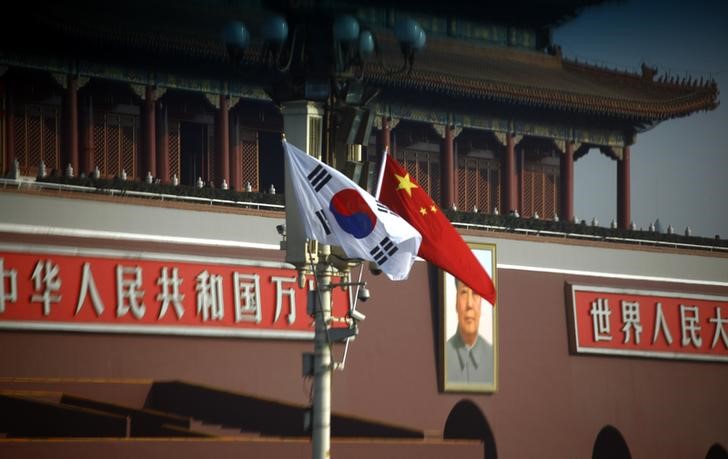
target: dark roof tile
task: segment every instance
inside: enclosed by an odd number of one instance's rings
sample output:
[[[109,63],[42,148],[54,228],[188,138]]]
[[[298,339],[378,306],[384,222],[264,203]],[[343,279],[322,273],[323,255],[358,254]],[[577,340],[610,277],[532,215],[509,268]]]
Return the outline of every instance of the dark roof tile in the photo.
[[[653,80],[654,75],[614,71],[563,59],[559,56],[528,50],[487,46],[435,39],[430,41],[426,49],[416,58],[413,70],[408,74],[392,74],[381,62],[370,66],[365,76],[373,84],[385,87],[390,85],[417,92],[435,91],[468,99],[496,100],[532,106],[541,106],[559,110],[596,113],[613,116],[644,120],[660,120],[687,115],[696,111],[714,109],[717,105],[718,88],[713,80],[699,85],[691,82],[667,83]],[[387,46],[382,46],[384,62],[395,62],[399,58],[391,37],[384,37]]]

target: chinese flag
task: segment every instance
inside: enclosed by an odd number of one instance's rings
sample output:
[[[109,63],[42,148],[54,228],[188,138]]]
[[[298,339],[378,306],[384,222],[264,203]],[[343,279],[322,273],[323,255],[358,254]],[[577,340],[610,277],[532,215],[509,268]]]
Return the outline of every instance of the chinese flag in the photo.
[[[403,167],[389,155],[385,155],[386,162],[381,184],[379,200],[403,218],[422,234],[422,242],[417,255],[441,268],[462,281],[483,298],[495,305],[496,292],[492,280],[468,246],[441,210],[424,190],[414,181]]]

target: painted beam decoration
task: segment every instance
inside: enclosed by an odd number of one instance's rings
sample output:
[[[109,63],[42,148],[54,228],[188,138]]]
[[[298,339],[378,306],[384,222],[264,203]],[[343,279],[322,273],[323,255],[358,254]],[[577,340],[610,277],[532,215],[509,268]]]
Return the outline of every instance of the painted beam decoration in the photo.
[[[313,339],[312,319],[307,312],[308,292],[314,281],[308,276],[305,288],[298,288],[297,272],[285,263],[158,254],[134,253],[106,250],[1,246],[0,251],[0,329],[47,330],[264,338]],[[349,294],[341,288],[332,291],[335,316],[343,317],[348,310]]]
[[[570,285],[570,337],[572,352],[578,353],[615,355],[674,359],[728,361],[728,297],[682,293],[626,289],[577,285]]]

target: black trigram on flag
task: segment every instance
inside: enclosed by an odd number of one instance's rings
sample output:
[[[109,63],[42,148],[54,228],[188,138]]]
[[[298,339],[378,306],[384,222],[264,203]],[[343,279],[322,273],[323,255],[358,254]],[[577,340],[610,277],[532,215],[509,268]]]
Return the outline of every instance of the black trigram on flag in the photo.
[[[385,237],[377,246],[373,248],[370,252],[377,264],[381,266],[393,255],[399,250],[394,243],[388,238],[390,237]]]
[[[397,214],[391,210],[385,205],[377,201],[377,209],[382,212],[397,216],[399,215]]]
[[[325,233],[327,236],[331,234],[331,232],[327,217],[323,209],[321,209],[317,211],[316,210],[315,214],[321,224],[323,228]]]
[[[332,177],[330,173],[319,163],[311,172],[307,177],[311,185],[317,193],[321,188],[325,186]]]

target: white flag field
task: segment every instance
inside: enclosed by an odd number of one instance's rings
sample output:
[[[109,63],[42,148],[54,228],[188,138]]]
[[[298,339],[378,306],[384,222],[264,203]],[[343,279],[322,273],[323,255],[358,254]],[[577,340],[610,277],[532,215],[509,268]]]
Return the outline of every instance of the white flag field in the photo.
[[[295,199],[298,206],[286,206],[287,212],[293,211],[299,213],[295,217],[301,221],[307,238],[325,244],[340,246],[349,258],[374,261],[391,280],[406,280],[417,253],[422,239],[420,233],[408,223],[381,203],[342,173],[309,155],[284,140],[285,163],[293,190],[286,190],[286,199]]]

